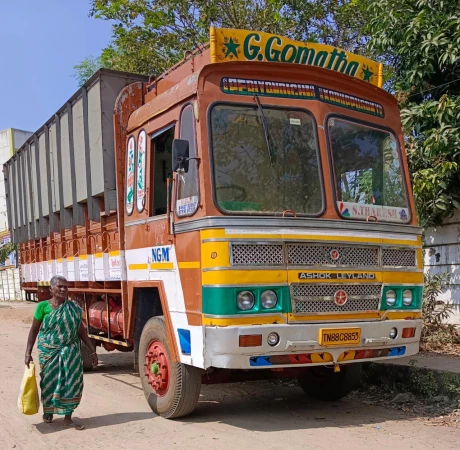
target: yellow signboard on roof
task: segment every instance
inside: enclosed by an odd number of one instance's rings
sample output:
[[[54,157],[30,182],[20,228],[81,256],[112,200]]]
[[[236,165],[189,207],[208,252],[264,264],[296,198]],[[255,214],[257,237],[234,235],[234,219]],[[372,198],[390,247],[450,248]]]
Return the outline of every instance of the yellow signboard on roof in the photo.
[[[370,83],[382,88],[382,75],[383,69],[382,64],[329,45],[314,43],[303,43],[283,37],[262,32],[244,30],[217,28],[211,27],[210,37],[211,51],[211,63],[234,61],[240,61],[279,62],[315,66],[343,73],[353,77]]]

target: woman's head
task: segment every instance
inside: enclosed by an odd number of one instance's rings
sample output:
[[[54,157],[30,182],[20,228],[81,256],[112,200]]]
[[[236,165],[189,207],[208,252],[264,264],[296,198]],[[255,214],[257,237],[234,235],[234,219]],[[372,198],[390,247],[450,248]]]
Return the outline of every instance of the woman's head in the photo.
[[[59,300],[65,299],[67,297],[68,293],[68,283],[65,277],[57,275],[51,278],[50,283],[50,290],[53,297]]]

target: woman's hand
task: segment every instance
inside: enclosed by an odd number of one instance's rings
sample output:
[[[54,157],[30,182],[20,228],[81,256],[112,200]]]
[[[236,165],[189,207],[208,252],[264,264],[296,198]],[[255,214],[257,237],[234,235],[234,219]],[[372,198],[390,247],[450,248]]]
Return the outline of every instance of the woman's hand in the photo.
[[[31,355],[30,354],[26,354],[25,357],[25,365],[29,368],[30,361],[31,362],[33,362],[33,359]]]
[[[93,367],[97,367],[98,365],[98,357],[96,352],[95,352],[91,354],[91,359]]]

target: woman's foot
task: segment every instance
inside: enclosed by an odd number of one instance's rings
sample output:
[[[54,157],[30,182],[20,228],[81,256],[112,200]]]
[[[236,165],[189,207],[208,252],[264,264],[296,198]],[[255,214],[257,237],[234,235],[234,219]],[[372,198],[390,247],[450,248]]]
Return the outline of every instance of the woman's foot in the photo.
[[[53,414],[43,414],[43,421],[46,423],[52,423],[53,419]]]
[[[79,424],[76,424],[72,419],[71,415],[68,416],[66,415],[63,422],[62,426],[65,428],[72,428],[78,430],[83,430],[84,428],[84,426]]]

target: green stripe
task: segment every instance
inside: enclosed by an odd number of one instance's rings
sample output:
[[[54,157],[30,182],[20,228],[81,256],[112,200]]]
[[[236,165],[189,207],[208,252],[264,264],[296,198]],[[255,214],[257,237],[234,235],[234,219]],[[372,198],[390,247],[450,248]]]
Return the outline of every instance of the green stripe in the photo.
[[[292,311],[288,286],[280,287],[267,286],[265,287],[237,286],[233,287],[202,287],[202,308],[203,314],[219,315],[252,314],[271,313],[275,312],[288,313]],[[251,291],[255,297],[255,305],[250,311],[243,311],[237,308],[237,294],[246,290]],[[262,308],[260,300],[261,293],[266,290],[272,290],[277,294],[278,302],[275,308],[269,309]]]
[[[423,292],[423,287],[419,286],[386,286],[383,291],[383,297],[381,306],[381,310],[396,310],[400,309],[405,310],[412,310],[421,309]],[[395,291],[396,295],[396,302],[394,306],[388,306],[385,301],[386,297],[386,292],[390,290]],[[413,295],[413,300],[410,306],[403,305],[403,290],[411,290]]]

